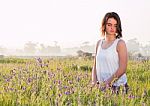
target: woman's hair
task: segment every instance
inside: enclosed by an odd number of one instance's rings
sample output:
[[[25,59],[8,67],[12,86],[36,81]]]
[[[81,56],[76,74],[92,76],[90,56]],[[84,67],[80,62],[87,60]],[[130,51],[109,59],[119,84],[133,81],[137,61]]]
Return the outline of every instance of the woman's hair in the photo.
[[[114,18],[117,22],[117,32],[116,30],[117,33],[116,38],[121,38],[122,36],[122,31],[121,22],[120,18],[118,14],[114,12],[110,12],[106,13],[102,21],[101,30],[103,37],[105,35],[106,29],[106,24],[109,18]]]

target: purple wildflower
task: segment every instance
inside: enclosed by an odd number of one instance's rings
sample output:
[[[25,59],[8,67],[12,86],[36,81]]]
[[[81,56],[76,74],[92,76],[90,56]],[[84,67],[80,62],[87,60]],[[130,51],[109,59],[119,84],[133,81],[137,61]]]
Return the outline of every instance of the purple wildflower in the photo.
[[[133,95],[129,95],[128,98],[130,99],[134,99],[136,97]]]
[[[70,94],[70,91],[66,91],[65,94],[68,95]]]
[[[53,83],[55,84],[56,82],[54,79]]]
[[[30,78],[28,78],[28,83],[32,82],[32,79]]]
[[[77,79],[78,83],[80,80],[80,78],[78,76]]]
[[[62,84],[61,83],[60,79],[59,81],[58,79],[58,85]]]
[[[15,90],[13,88],[9,88],[10,92],[11,91]]]
[[[10,79],[8,78],[7,77],[6,82],[10,82]]]
[[[65,90],[67,87],[68,86],[64,86]]]
[[[52,86],[50,86],[50,89],[52,89]]]
[[[63,94],[58,94],[59,97],[63,96],[61,95]]]
[[[22,87],[22,90],[26,90],[26,87]]]

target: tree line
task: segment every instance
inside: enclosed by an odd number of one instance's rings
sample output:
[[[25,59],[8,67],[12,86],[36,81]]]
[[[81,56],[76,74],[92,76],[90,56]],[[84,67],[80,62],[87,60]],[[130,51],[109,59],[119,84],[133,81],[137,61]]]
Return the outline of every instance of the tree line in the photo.
[[[17,48],[14,50],[13,51],[3,47],[4,46],[0,46],[0,55],[23,55],[32,56],[37,55],[46,56],[53,55],[57,56],[58,55],[78,55],[78,51],[80,50],[87,53],[95,53],[95,47],[96,43],[94,44],[89,44],[91,43],[87,41],[80,44],[79,47],[65,48],[61,48],[61,46],[57,44],[59,43],[55,41],[53,46],[49,45],[40,44],[29,41],[30,42],[25,43],[24,48],[20,49],[17,49]],[[149,42],[145,45],[140,44],[136,38],[135,38],[128,40],[126,43],[128,51],[130,55],[137,55],[146,56],[150,56],[150,42]]]

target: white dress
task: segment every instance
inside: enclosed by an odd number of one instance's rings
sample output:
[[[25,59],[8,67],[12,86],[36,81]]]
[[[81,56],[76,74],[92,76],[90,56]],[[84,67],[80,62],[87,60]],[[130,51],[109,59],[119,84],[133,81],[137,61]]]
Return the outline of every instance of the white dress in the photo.
[[[96,68],[97,78],[100,83],[107,80],[109,78],[116,72],[119,67],[119,59],[117,49],[116,51],[117,44],[120,39],[116,39],[113,43],[113,44],[108,47],[109,48],[104,49],[100,46],[102,46],[102,42],[104,42],[104,40],[101,40],[98,46],[96,58]],[[123,85],[127,83],[127,79],[126,74],[124,74],[112,85],[117,86]]]

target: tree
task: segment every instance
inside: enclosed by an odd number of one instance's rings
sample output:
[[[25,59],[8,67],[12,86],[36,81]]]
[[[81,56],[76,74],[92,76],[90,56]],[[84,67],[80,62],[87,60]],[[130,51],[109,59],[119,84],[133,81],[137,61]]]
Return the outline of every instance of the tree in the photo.
[[[7,49],[1,46],[0,47],[0,54],[4,55]]]
[[[60,46],[55,46],[57,45],[53,46],[47,46],[48,53],[57,54],[61,52],[61,50]]]
[[[84,52],[82,50],[78,50],[77,53],[79,57],[82,57]]]
[[[95,48],[95,46],[93,45],[89,45],[90,42],[86,41],[85,43],[84,41],[80,47],[81,50],[88,52],[94,52]]]
[[[78,50],[77,53],[79,57],[92,57],[92,53],[81,51],[83,50]]]
[[[146,56],[150,56],[150,43],[148,44],[143,47],[143,51],[144,51]]]
[[[33,43],[30,41],[26,43],[24,47],[24,50],[27,55],[35,55],[37,44],[35,43]]]
[[[132,39],[128,40],[126,44],[127,44],[127,47],[128,51],[133,53],[138,52],[140,51],[140,47],[139,43],[135,37],[134,39]]]
[[[39,51],[40,55],[46,55],[44,56],[51,55],[58,55],[61,51],[61,49],[59,45],[58,47],[55,41],[55,46],[49,46],[51,45],[45,46],[44,44],[40,44],[40,48]]]
[[[45,50],[47,50],[45,45],[44,44],[40,44],[40,48],[39,51],[40,55],[46,55],[47,51]]]

